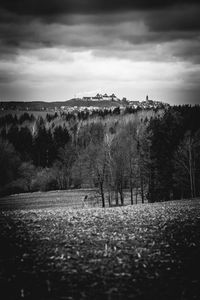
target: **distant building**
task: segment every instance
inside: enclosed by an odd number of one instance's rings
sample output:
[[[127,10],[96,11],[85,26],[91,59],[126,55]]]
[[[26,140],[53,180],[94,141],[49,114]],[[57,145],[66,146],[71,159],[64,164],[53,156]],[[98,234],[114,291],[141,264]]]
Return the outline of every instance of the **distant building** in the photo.
[[[150,100],[148,94],[146,97],[146,103],[148,103],[148,105],[154,105],[155,103],[155,101],[154,100]]]
[[[140,102],[135,100],[130,101],[128,102],[129,106],[135,106],[136,107],[140,105]]]
[[[106,93],[102,95],[102,94],[97,93],[96,96],[90,97],[83,97],[82,100],[87,101],[91,100],[94,101],[115,101],[119,100],[114,93],[110,95],[109,95]]]
[[[112,101],[115,101],[119,100],[114,93],[110,96]]]
[[[121,101],[122,101],[123,104],[128,104],[129,103],[126,97],[123,97]]]

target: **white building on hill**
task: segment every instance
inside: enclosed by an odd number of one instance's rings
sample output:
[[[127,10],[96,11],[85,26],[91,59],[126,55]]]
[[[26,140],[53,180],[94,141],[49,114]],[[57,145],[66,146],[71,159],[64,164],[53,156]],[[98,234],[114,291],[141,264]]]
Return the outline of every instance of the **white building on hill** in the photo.
[[[107,93],[103,94],[104,95],[98,93],[96,96],[90,97],[83,97],[82,100],[89,101],[115,101],[119,100],[114,93],[110,95],[106,94]]]

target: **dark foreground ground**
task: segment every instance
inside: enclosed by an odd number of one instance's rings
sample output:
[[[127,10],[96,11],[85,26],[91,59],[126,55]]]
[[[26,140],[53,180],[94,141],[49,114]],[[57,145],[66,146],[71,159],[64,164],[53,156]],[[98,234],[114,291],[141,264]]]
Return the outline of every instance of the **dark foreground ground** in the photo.
[[[110,300],[125,299],[150,299],[155,300],[170,299],[183,300],[200,299],[200,199],[191,201],[180,201],[164,203],[128,206],[121,208],[109,208],[105,209],[97,208],[74,210],[64,207],[17,210],[4,210],[1,206],[0,221],[1,228],[0,235],[0,267],[1,299],[32,299],[36,300],[69,299],[106,299]]]

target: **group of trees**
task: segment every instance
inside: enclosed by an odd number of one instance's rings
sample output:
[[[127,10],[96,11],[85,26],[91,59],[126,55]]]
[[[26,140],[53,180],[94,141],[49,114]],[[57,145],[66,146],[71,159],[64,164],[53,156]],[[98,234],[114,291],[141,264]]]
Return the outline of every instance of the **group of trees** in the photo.
[[[199,163],[200,155],[199,149],[200,145],[199,132],[200,134],[200,107],[198,106],[193,107],[187,106],[171,107],[164,115],[162,118],[155,118],[151,120],[148,129],[151,135],[150,139],[151,145],[150,150],[150,174],[149,193],[150,201],[155,201],[193,197],[199,196],[199,190],[195,187],[199,187],[200,173],[200,167]]]
[[[151,202],[200,196],[200,106],[174,106],[158,112],[146,111],[137,111],[124,114],[116,113],[112,115],[101,115],[84,118],[84,116],[77,115],[73,118],[66,115],[48,115],[44,118],[23,117],[20,122],[16,122],[16,118],[7,118],[5,123],[1,122],[0,143],[0,191],[1,195],[14,192],[87,187],[97,187],[103,205],[124,205],[125,194],[129,193],[130,204],[136,203],[139,196],[142,202],[146,200]]]

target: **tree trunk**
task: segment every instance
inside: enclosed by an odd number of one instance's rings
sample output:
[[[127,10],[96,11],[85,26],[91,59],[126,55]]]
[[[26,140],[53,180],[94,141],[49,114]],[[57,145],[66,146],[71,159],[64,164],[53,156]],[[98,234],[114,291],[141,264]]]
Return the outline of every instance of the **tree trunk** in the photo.
[[[109,190],[108,195],[108,199],[109,207],[113,206],[111,204],[111,190]]]
[[[148,202],[150,203],[154,203],[155,201],[155,179],[154,172],[154,168],[151,168],[150,172],[149,183],[149,198]]]
[[[104,194],[103,183],[100,183],[100,190],[102,202],[102,206],[104,209],[105,205],[105,199]]]
[[[193,192],[195,198],[196,196],[196,187],[195,172],[195,160],[194,158],[192,171],[193,179]]]
[[[119,204],[118,193],[117,189],[115,192],[115,196],[116,206],[120,205]]]
[[[133,205],[133,188],[131,184],[130,188],[131,198],[131,205]]]
[[[193,178],[192,163],[192,155],[191,148],[191,144],[189,144],[189,150],[188,148],[189,152],[189,168],[190,184],[191,194],[191,198],[194,198],[193,182]]]
[[[136,199],[135,203],[137,204],[138,200],[137,202],[138,190],[138,186],[136,186],[136,196],[135,201]]]
[[[120,199],[122,207],[124,204],[124,199],[123,190],[121,186],[120,188]]]
[[[141,175],[140,185],[141,187],[141,195],[142,203],[144,203],[144,191],[143,180],[143,176]]]

